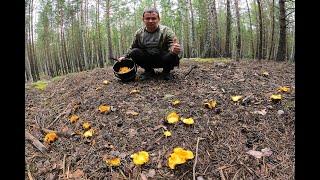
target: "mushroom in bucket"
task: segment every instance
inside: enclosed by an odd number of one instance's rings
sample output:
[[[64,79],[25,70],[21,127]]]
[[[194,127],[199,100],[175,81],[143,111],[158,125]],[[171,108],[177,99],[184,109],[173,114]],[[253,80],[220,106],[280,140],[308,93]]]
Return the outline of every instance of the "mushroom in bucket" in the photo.
[[[132,59],[126,58],[121,61],[116,61],[114,65],[113,66],[113,71],[116,77],[125,82],[134,80],[136,76],[137,69],[136,65]],[[114,57],[113,59],[115,59]]]

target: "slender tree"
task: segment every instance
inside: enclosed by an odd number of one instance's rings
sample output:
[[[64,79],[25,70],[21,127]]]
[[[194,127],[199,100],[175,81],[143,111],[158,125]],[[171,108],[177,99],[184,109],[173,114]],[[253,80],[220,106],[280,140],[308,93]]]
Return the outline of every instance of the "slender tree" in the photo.
[[[259,19],[259,41],[258,45],[259,43],[257,50],[258,48],[258,56],[257,54],[258,60],[261,60],[262,58],[262,46],[263,42],[262,44],[263,40],[263,28],[262,23],[263,25],[262,18],[262,13],[260,0],[257,0],[258,7]]]
[[[274,58],[273,51],[274,53],[274,35],[275,23],[274,8],[274,0],[272,0],[272,4],[270,10],[271,8],[271,19],[272,17],[271,26],[272,26],[271,29],[271,37],[270,46],[268,58],[270,60]]]
[[[195,35],[194,14],[192,4],[192,0],[188,0],[189,2],[189,7],[191,8],[189,8],[191,16],[191,57],[196,57],[196,46]]]
[[[241,38],[240,23],[240,15],[239,11],[238,0],[233,1],[235,2],[235,6],[237,21],[237,31],[238,29],[237,35],[236,44],[237,48],[236,59],[238,62],[240,57],[241,59]]]
[[[246,0],[247,9],[249,18],[249,22],[250,34],[251,50],[251,55],[254,60],[255,57],[255,51],[254,46],[253,31],[252,26],[251,15],[248,3],[248,0]]]
[[[227,14],[226,23],[227,27],[226,28],[226,35],[225,50],[225,57],[231,57],[230,41],[231,35],[231,15],[230,4],[230,0],[227,0]]]
[[[285,0],[279,0],[279,7],[280,11],[279,20],[280,25],[279,42],[278,49],[276,59],[278,61],[284,61],[286,58],[286,17],[285,4]]]

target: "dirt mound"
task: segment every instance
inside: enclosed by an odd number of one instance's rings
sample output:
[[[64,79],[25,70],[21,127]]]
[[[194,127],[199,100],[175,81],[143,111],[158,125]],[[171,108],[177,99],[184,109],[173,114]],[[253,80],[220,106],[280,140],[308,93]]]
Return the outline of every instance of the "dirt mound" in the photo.
[[[43,154],[38,148],[32,144],[31,140],[26,139],[26,177],[30,175],[37,179],[57,178],[92,179],[132,179],[137,177],[155,179],[190,179],[194,176],[199,179],[294,179],[295,157],[295,99],[294,64],[273,61],[207,62],[183,61],[178,69],[173,70],[174,77],[173,81],[164,81],[158,78],[146,81],[139,81],[124,83],[117,80],[114,76],[111,67],[67,75],[48,83],[46,89],[42,91],[30,86],[26,87],[25,100],[25,110],[26,130],[46,147]],[[168,157],[175,147],[182,147],[192,151],[195,157],[172,170],[167,166]],[[180,121],[175,124],[168,124],[164,121],[167,114],[172,111],[176,111],[181,117],[192,117],[195,123],[191,125],[185,125]],[[147,151],[150,156],[149,162],[140,167],[134,165],[129,155],[142,150]],[[47,129],[58,131],[58,140],[50,145],[45,144],[43,140]],[[104,157],[111,155],[120,157],[122,164],[118,167],[107,167]],[[82,124],[86,121],[90,122],[92,127],[95,131],[93,137],[85,138],[80,134],[83,133]],[[105,114],[99,113],[98,108],[102,103],[112,106],[112,111]],[[204,102],[213,99],[218,103],[215,109],[205,108]],[[277,104],[270,100],[271,94],[281,94],[282,98]],[[290,86],[290,93],[279,93],[276,89],[281,86]],[[68,119],[70,114],[75,114],[80,117],[77,122],[72,124]],[[239,102],[233,102],[230,96],[241,95]],[[169,130],[173,135],[167,138],[162,134],[165,130]],[[258,158],[247,152],[251,152],[265,156]],[[180,100],[180,104],[174,106],[171,101]],[[110,84],[104,85],[103,80],[108,80]],[[268,150],[269,154],[262,154],[263,150]],[[131,90],[140,90],[133,94]]]

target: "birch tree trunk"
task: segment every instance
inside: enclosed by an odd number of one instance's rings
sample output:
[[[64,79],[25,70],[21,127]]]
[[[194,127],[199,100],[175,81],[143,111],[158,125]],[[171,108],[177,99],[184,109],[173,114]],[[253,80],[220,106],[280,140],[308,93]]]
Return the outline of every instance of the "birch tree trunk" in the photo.
[[[192,0],[189,0],[189,4],[191,17],[191,40],[192,38],[191,45],[191,57],[196,57],[196,48],[195,33],[194,21],[194,17],[193,13],[194,15],[192,4]]]

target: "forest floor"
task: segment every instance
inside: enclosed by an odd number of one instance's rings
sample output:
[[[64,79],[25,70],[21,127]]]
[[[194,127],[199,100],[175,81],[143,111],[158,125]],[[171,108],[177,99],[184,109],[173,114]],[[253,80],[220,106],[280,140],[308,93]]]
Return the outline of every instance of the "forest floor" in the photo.
[[[173,179],[220,179],[224,180],[235,179],[294,179],[295,170],[295,64],[287,62],[261,61],[243,60],[239,62],[224,60],[209,61],[205,60],[187,60],[181,62],[180,67],[173,70],[174,80],[166,81],[157,78],[145,81],[137,81],[126,83],[122,83],[114,77],[112,67],[100,68],[84,72],[68,74],[48,81],[45,90],[39,90],[29,83],[25,87],[25,130],[31,138],[26,138],[25,156],[26,160],[26,179],[32,177],[36,179]],[[168,158],[177,146],[193,152],[194,158],[172,169],[168,168]],[[187,125],[180,121],[175,124],[168,124],[165,120],[168,113],[173,111],[177,112],[182,117],[192,117],[195,124]],[[142,166],[135,166],[130,155],[139,151],[148,151],[150,160]],[[92,137],[83,137],[82,123],[86,121],[90,122],[94,132]],[[46,133],[51,130],[57,132],[59,138],[50,145],[43,141]],[[111,167],[106,164],[106,160],[112,157],[120,157],[120,167]],[[102,104],[112,106],[110,113],[99,113],[98,108]],[[204,103],[211,99],[216,100],[217,106],[212,109],[205,108]],[[271,94],[282,94],[282,99],[276,103],[270,100]],[[68,117],[73,114],[77,115],[80,119],[74,123],[70,123]],[[290,92],[278,92],[279,86],[286,86],[290,87]],[[241,95],[242,99],[237,102],[232,101],[230,96]],[[166,138],[162,132],[169,130],[173,135]],[[171,104],[175,100],[180,100],[180,104],[176,105]],[[103,80],[108,80],[109,84],[104,84]],[[32,144],[39,140],[37,145]]]

